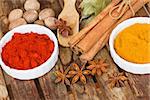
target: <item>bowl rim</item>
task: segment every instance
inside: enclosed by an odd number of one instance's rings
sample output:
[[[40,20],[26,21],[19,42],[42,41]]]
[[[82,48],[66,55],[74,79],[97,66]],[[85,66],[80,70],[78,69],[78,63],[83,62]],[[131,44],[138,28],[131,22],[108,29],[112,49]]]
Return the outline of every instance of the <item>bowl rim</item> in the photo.
[[[109,41],[110,52],[113,59],[118,66],[123,69],[129,72],[137,74],[145,74],[150,73],[150,67],[150,63],[142,64],[134,63],[126,60],[119,56],[114,48],[114,41],[116,37],[120,32],[121,31],[126,28],[136,23],[145,23],[150,24],[150,18],[146,17],[133,17],[135,18],[131,18],[124,21],[116,26],[113,30],[110,36]],[[122,66],[120,65],[124,63],[126,65],[127,65],[131,66],[129,67],[127,66]],[[140,70],[143,70],[144,68],[149,69],[148,71],[145,70],[140,72]],[[139,71],[135,72],[136,70],[133,69],[135,68],[136,69]],[[134,68],[132,68],[130,68],[132,65]],[[120,62],[120,63],[118,62],[119,60]]]
[[[7,67],[5,69],[12,71],[14,71],[18,72],[16,71],[21,72],[26,72],[26,73],[31,71],[38,70],[44,67],[46,64],[47,63],[53,59],[55,58],[55,54],[59,51],[57,51],[58,47],[58,44],[57,39],[53,32],[49,29],[46,27],[40,25],[32,24],[25,24],[27,25],[22,25],[15,28],[9,31],[1,38],[0,43],[0,49],[2,49],[1,45],[2,45],[4,40],[6,40],[6,37],[11,34],[12,34],[12,32],[16,30],[16,33],[18,29],[22,28],[31,27],[32,28],[33,27],[42,28],[48,31],[50,31],[46,34],[54,43],[54,49],[50,57],[49,59],[48,57],[48,60],[42,64],[34,68],[25,70],[21,70],[12,68],[8,66],[4,63],[2,59],[1,52],[0,53],[0,64],[3,69],[3,66]],[[50,34],[52,37],[52,38],[48,35],[47,34],[49,34],[50,32]],[[23,34],[26,32],[22,32]],[[44,32],[41,34],[45,34]],[[35,31],[30,31],[33,32]]]

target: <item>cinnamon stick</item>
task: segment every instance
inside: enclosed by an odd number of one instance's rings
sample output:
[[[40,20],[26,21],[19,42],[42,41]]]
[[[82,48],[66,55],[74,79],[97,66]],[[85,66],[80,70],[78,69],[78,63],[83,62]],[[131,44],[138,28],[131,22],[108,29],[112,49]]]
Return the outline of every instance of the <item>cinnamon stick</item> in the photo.
[[[3,35],[3,34],[0,30],[0,41],[1,39]]]
[[[121,0],[112,0],[112,2],[98,15],[87,25],[86,26],[86,27],[81,30],[77,35],[73,37],[74,38],[70,40],[72,41],[69,42],[71,48],[72,48],[82,39],[83,39],[86,34],[95,26],[107,15],[112,7],[118,4]]]
[[[115,27],[120,23],[129,18],[133,16],[131,15],[133,15],[131,10],[128,10],[119,21],[110,28],[99,40],[93,47],[94,48],[92,48],[86,53],[80,56],[81,61],[88,61],[92,60],[99,50],[101,50],[105,45],[108,41],[108,38],[111,32],[114,28]],[[142,8],[142,6],[149,2],[150,2],[150,0],[144,0],[141,2],[137,2],[133,5],[133,9],[135,13],[141,8]]]
[[[105,18],[100,22],[90,31],[88,33],[76,46],[77,46],[77,50],[75,51],[78,51],[82,53],[86,53],[88,51],[92,48],[95,43],[96,45],[96,43],[102,36],[113,24],[117,22],[117,20],[113,19],[108,15],[106,16],[105,17]],[[113,13],[113,15],[118,16],[119,16],[119,13],[117,12],[117,8]],[[131,3],[132,6],[134,4],[138,1],[136,0],[132,0]],[[130,8],[128,7],[126,7],[125,12]],[[120,3],[119,5],[121,5]]]
[[[81,55],[80,58],[81,61],[84,62],[92,60],[94,57],[98,52],[98,51],[102,49],[108,41],[110,33],[112,30],[112,28],[108,30],[99,40],[87,53]]]
[[[60,5],[61,9],[63,9],[64,5],[64,1],[62,0],[58,0],[58,1]]]

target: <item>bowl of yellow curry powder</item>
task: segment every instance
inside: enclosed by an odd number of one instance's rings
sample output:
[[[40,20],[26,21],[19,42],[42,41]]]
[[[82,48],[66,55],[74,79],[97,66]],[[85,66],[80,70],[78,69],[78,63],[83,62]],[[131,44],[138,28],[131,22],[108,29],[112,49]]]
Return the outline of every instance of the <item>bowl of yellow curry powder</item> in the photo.
[[[150,74],[150,18],[144,17],[135,17],[137,18],[132,18],[125,21],[120,24],[113,30],[111,35],[110,36],[109,44],[110,46],[110,52],[112,57],[114,61],[118,66],[126,71],[136,74]]]

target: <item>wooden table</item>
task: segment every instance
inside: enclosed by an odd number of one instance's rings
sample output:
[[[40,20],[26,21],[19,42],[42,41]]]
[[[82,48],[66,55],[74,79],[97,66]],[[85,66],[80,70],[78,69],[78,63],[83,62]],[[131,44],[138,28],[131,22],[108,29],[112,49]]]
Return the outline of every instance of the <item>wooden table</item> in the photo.
[[[54,77],[53,72],[55,68],[44,76],[34,80],[24,81],[17,80],[9,76],[0,68],[0,93],[4,92],[2,93],[4,94],[0,94],[0,100],[29,100],[150,100],[150,75],[136,75],[129,73],[125,72],[129,80],[125,87],[109,89],[107,84],[106,83],[107,79],[108,79],[107,75],[112,73],[113,72],[122,72],[122,70],[117,67],[114,63],[110,56],[109,51],[105,46],[97,55],[96,58],[101,58],[106,59],[110,66],[107,73],[106,73],[101,76],[97,76],[93,78],[88,78],[88,81],[86,85],[81,85],[83,84],[77,83],[75,84],[70,87],[67,87],[63,84],[57,84],[57,86],[54,82]],[[7,32],[7,27],[3,22],[4,16],[5,16],[9,13],[11,9],[16,8],[23,8],[23,4],[25,0],[0,0],[0,26],[3,32]],[[41,5],[42,4],[41,8],[49,7],[50,6],[55,10],[57,15],[60,13],[61,9],[58,3],[58,0],[40,0]],[[138,16],[147,16],[143,8],[135,15]],[[58,61],[57,65],[62,63]],[[2,97],[6,97],[4,98],[2,99]],[[61,47],[60,50],[62,49]]]

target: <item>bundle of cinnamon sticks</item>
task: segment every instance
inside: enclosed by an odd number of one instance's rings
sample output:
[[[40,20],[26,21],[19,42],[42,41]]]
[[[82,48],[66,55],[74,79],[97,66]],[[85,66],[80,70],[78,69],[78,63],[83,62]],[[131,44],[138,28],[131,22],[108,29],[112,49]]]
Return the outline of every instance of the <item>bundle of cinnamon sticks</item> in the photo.
[[[84,28],[75,36],[73,37],[69,43],[72,50],[76,53],[81,53],[81,55],[80,57],[81,61],[89,61],[93,59],[94,57],[98,52],[98,51],[102,49],[108,41],[109,40],[109,36],[111,32],[114,28],[116,26],[123,21],[131,17],[133,17],[133,10],[135,13],[147,3],[150,2],[150,0],[128,0],[131,2],[129,2],[132,7],[132,11],[131,8],[128,6],[127,5],[124,9],[123,7],[124,13],[121,17],[122,18],[117,19],[113,19],[109,14],[110,14],[109,11],[114,7],[119,8],[117,9],[116,9],[112,12],[112,16],[119,16],[121,12],[118,12],[118,10],[121,5],[122,7],[122,2],[126,0],[112,0],[112,2],[98,15]]]
[[[150,3],[149,1],[148,6],[150,9]]]

